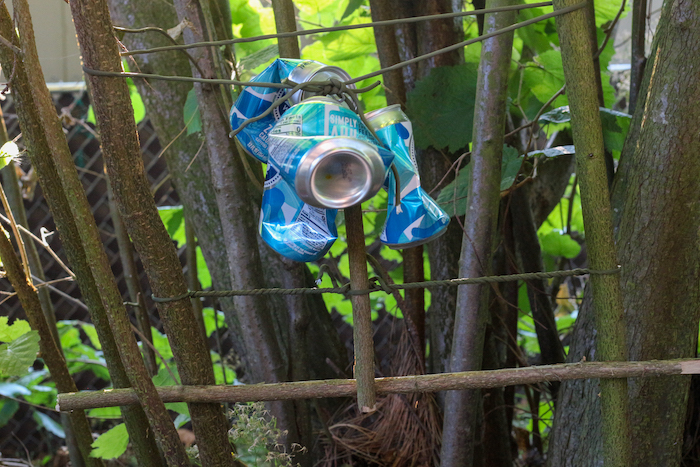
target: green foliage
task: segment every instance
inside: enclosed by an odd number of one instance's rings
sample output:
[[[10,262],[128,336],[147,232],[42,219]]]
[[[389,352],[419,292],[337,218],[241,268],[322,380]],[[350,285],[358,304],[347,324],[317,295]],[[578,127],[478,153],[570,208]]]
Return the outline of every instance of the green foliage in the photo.
[[[232,19],[233,37],[250,37],[265,34],[275,33],[275,26],[273,13],[271,8],[264,8],[260,2],[254,2],[246,0],[229,0]],[[235,44],[236,55],[239,60],[244,57],[252,54],[276,42],[272,40],[259,41]]]
[[[35,410],[32,415],[34,419],[40,427],[42,427],[57,437],[65,440],[65,432],[61,424],[55,421],[47,415],[39,411]]]
[[[12,339],[5,340],[7,343],[0,345],[0,375],[7,376],[21,376],[28,373],[29,366],[33,363],[37,356],[39,349],[39,335],[37,331],[28,331]],[[8,337],[14,332],[8,329],[7,335]],[[9,329],[14,326],[14,324],[10,327],[5,328]]]
[[[229,441],[235,445],[238,453],[238,460],[247,465],[265,467],[270,466],[293,467],[293,453],[286,452],[283,443],[286,433],[276,428],[276,420],[265,408],[264,403],[259,402],[250,404],[236,404],[232,407],[231,414],[233,426],[229,433]],[[301,452],[307,449],[295,444],[291,447],[293,452]]]
[[[141,97],[136,87],[131,78],[127,78],[127,81],[132,107],[134,111],[134,118],[136,124],[140,123],[145,117],[145,107]],[[97,124],[93,106],[90,105],[86,119],[87,123]],[[124,63],[125,71],[129,71],[125,61]]]
[[[449,152],[455,152],[466,147],[471,140],[478,64],[474,63],[466,63],[453,67],[441,67],[432,69],[428,76],[418,81],[413,91],[407,95],[407,113],[413,124],[416,145],[421,148],[434,147],[438,149],[446,148]]]
[[[12,419],[19,408],[19,404],[17,401],[10,399],[2,398],[0,401],[0,427],[5,425]]]
[[[465,215],[468,198],[469,185],[471,180],[471,168],[469,164],[467,167],[462,169],[454,180],[443,188],[436,200],[444,210],[452,216],[461,216]],[[523,159],[514,148],[504,145],[503,149],[501,173],[501,182],[500,189],[505,190],[511,187],[514,182],[523,163]]]
[[[553,256],[559,256],[571,259],[577,257],[581,250],[581,246],[567,234],[553,230],[539,237],[540,242],[543,252],[547,253]]]
[[[96,376],[106,381],[110,381],[109,375],[96,331],[93,324],[75,320],[62,320],[57,323],[60,342],[67,360],[68,369],[71,374],[75,374],[84,371],[89,370]]]
[[[194,133],[200,132],[202,128],[201,116],[199,110],[197,99],[194,87],[188,92],[183,111],[183,119],[187,129],[187,134],[188,136]]]
[[[19,319],[14,320],[12,324],[8,324],[9,318],[5,316],[0,316],[0,342],[11,342],[18,338],[24,334],[28,333],[31,329],[27,321]]]
[[[222,329],[226,327],[223,312],[217,311],[210,307],[203,308],[203,313],[205,329],[207,337],[211,336],[215,332],[217,328]]]
[[[560,146],[548,148],[548,149],[532,151],[528,153],[528,157],[543,156],[547,158],[551,158],[566,155],[571,155],[575,154],[575,149],[573,145],[567,145],[565,146]]]
[[[93,449],[89,457],[105,459],[113,459],[123,455],[128,446],[129,436],[124,423],[120,423],[109,430],[101,434],[98,439],[91,444]]]
[[[272,44],[240,59],[237,67],[239,73],[243,73],[249,70],[254,70],[261,66],[270,62],[279,56],[279,48],[277,44]],[[189,100],[189,93],[188,98]]]
[[[177,248],[182,248],[186,243],[185,227],[183,210],[182,206],[163,206],[158,208],[159,214],[164,224],[169,235],[177,244]],[[197,247],[196,252],[198,279],[202,288],[206,289],[210,287],[212,283],[211,277],[207,267],[200,247]]]
[[[12,141],[8,141],[0,147],[0,169],[6,166],[11,160],[16,158],[19,154],[19,149],[16,143]]]
[[[627,114],[609,109],[601,107],[600,112],[605,147],[610,151],[622,151],[623,145],[627,135],[631,121],[631,116]],[[571,117],[569,106],[562,106],[543,114],[538,121],[541,124],[553,123],[558,124],[570,123]]]

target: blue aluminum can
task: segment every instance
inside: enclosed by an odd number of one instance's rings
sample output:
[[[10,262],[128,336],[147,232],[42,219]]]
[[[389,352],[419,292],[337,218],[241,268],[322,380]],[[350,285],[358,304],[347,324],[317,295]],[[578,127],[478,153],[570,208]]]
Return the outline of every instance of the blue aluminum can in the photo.
[[[445,232],[450,218],[428,194],[421,187],[415,155],[412,126],[410,121],[398,104],[368,113],[366,118],[384,145],[392,150],[395,155],[394,164],[398,172],[400,192],[398,203],[396,199],[396,179],[393,172],[389,173],[385,183],[388,193],[387,219],[380,240],[390,248],[401,249],[417,246],[433,240]]]
[[[351,78],[345,71],[338,67],[325,65],[319,62],[310,60],[278,59],[250,81],[262,83],[282,83],[285,79],[297,83],[316,81],[325,81],[331,78],[336,78],[345,82]],[[290,106],[314,95],[307,91],[297,91],[291,98],[264,118],[246,126],[236,137],[247,153],[266,164],[268,157],[268,135],[275,123]],[[270,107],[272,103],[287,93],[288,89],[248,86],[243,91],[232,108],[230,114],[231,129],[237,129],[245,120],[259,116]]]
[[[316,208],[305,203],[297,196],[292,186],[281,177],[277,169],[272,166],[268,165],[264,188],[259,228],[261,237],[269,246],[282,255],[295,261],[306,262],[318,260],[325,255],[337,238],[337,229],[335,223],[337,210],[329,210]]]
[[[277,168],[283,177],[294,186],[300,198],[305,202],[317,207],[338,209],[355,205],[374,196],[382,186],[394,157],[393,153],[380,145],[357,115],[345,106],[327,97],[313,97],[291,107],[275,125],[269,134],[269,163]]]

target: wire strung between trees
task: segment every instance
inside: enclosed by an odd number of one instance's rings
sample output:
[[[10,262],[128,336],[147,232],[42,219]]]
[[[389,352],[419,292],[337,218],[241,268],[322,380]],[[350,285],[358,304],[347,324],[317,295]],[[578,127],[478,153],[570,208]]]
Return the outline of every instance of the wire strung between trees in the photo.
[[[534,24],[538,22],[571,12],[586,7],[586,1],[506,27],[487,34],[452,45],[396,64],[342,83],[347,86],[378,76],[387,72],[396,70],[475,43]],[[99,76],[130,78],[141,78],[220,85],[249,86],[288,89],[295,88],[296,84],[288,83],[245,82],[234,80],[200,78],[128,72],[113,72],[93,69],[83,66],[83,70],[88,74]],[[329,80],[306,83],[299,83],[305,86],[299,89],[311,90],[315,89],[307,86],[333,86]],[[195,44],[174,47],[176,46],[161,47],[150,51],[176,50],[189,47]],[[215,41],[198,44],[212,45],[222,45],[221,42],[229,43],[232,41]],[[244,39],[247,41],[258,41],[268,36],[256,36]],[[405,24],[406,19],[392,21]],[[382,21],[368,25],[382,25]],[[485,10],[479,10],[478,14],[482,14]],[[367,88],[357,92],[366,92]],[[279,37],[284,35],[273,35]]]
[[[509,6],[487,9],[421,16],[391,20],[386,20],[360,24],[337,26],[255,36],[251,37],[214,41],[205,41],[179,45],[165,46],[122,52],[120,56],[127,56],[202,47],[231,45],[239,43],[245,43],[263,40],[294,37],[340,31],[387,26],[432,20],[445,19],[510,11],[517,11],[526,9],[552,6],[552,1],[538,3]],[[152,31],[154,28],[141,28],[135,29],[119,28],[120,31],[134,33]]]
[[[377,84],[360,89],[352,89],[351,85],[434,57],[541,21],[577,10],[586,6],[586,1],[503,28],[496,31],[443,48],[396,64],[345,82],[334,79],[323,82],[294,83],[289,81],[282,83],[244,82],[235,80],[211,79],[126,72],[111,72],[82,67],[86,73],[98,76],[157,79],[161,80],[226,85],[264,87],[293,90],[285,94],[290,97],[297,90],[305,90],[318,93],[333,93],[342,95],[353,103],[363,122],[367,123],[358,103],[357,94],[373,89]],[[305,288],[287,289],[277,288],[219,291],[189,291],[177,297],[151,297],[155,302],[164,303],[188,298],[207,297],[224,297],[248,295],[291,295],[337,293],[345,296],[366,294],[382,291],[389,294],[397,290],[493,283],[522,280],[543,279],[591,274],[614,274],[619,273],[618,269],[600,271],[585,269],[562,271],[530,273],[501,276],[492,276],[399,284],[388,284],[380,278],[374,278],[373,288],[351,291],[349,284],[339,288]],[[364,25],[354,25],[314,30],[318,32],[357,29],[353,26],[367,27],[382,26],[440,18],[463,16],[467,14],[480,14],[552,5],[548,2],[540,4],[523,5],[471,12],[463,12],[369,23]],[[312,34],[313,30],[294,32],[222,41],[214,41],[156,48],[129,52],[122,55],[184,49],[201,46],[213,46],[255,41],[270,38],[292,37],[300,35]],[[255,118],[246,120],[237,131],[231,132],[233,137],[243,126],[266,116],[262,115]],[[273,103],[268,113],[287,100],[284,96]]]
[[[541,280],[553,278],[589,275],[608,275],[621,273],[619,268],[608,270],[593,270],[581,268],[548,272],[539,272],[505,275],[489,276],[430,281],[412,282],[400,284],[389,284],[379,276],[371,278],[371,288],[359,290],[350,290],[350,283],[341,287],[325,288],[269,288],[238,290],[202,291],[189,291],[181,295],[173,297],[151,297],[154,302],[161,303],[176,301],[187,298],[244,296],[251,295],[314,295],[332,293],[348,296],[355,295],[361,295],[378,292],[390,294],[398,290],[407,290],[439,287],[497,283],[516,281]],[[319,275],[319,281],[324,271],[322,270]]]

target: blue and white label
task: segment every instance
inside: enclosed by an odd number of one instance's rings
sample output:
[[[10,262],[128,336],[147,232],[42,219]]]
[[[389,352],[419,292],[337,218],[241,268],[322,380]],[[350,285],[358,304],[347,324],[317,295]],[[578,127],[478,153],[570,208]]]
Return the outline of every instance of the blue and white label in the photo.
[[[382,159],[385,169],[384,178],[388,172],[394,157],[392,152],[382,147],[363,123],[357,114],[345,107],[327,102],[310,100],[302,102],[291,107],[275,125],[269,133],[268,152],[270,163],[275,166],[290,183],[294,182],[300,162],[310,149],[320,142],[333,137],[352,137],[372,145],[377,151]]]
[[[236,129],[245,121],[263,114],[278,99],[284,96],[289,90],[274,88],[249,86],[244,89],[231,110],[230,121],[232,129]],[[248,124],[236,137],[246,151],[261,162],[266,163],[268,158],[268,135],[273,126],[290,106],[288,101],[277,108],[263,119]],[[303,60],[283,59],[277,59],[258,75],[253,78],[251,82],[270,83],[280,83],[287,78],[294,68],[308,62]]]
[[[312,207],[301,201],[292,187],[280,175],[274,167],[268,166],[264,189],[259,228],[261,236],[269,246],[282,255],[295,261],[306,262],[318,260],[325,255],[337,238],[337,229],[335,223],[337,210],[329,210]]]
[[[388,201],[386,222],[380,240],[390,248],[399,249],[416,246],[429,242],[444,233],[450,218],[428,194],[421,188],[416,159],[411,122],[407,119],[376,130],[377,135],[383,143],[395,153],[394,164],[398,172],[400,185],[400,202],[396,203],[396,180],[393,172],[389,172],[385,184],[388,191]]]

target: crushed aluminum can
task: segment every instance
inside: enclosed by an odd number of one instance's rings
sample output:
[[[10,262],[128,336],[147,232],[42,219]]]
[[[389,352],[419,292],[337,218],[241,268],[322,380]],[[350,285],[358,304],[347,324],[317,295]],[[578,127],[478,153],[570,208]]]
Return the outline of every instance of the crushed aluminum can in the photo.
[[[316,208],[305,203],[297,196],[292,186],[281,177],[277,169],[272,166],[268,165],[264,188],[259,227],[260,234],[264,241],[273,249],[282,255],[295,261],[306,262],[318,260],[325,255],[337,238],[337,229],[335,223],[337,210],[329,210]]]
[[[393,172],[389,173],[385,183],[388,193],[387,219],[380,240],[392,249],[402,249],[417,246],[433,240],[444,233],[450,220],[449,215],[421,188],[414,146],[412,126],[410,121],[398,104],[367,113],[366,118],[384,145],[392,150],[395,155],[394,164],[399,175],[400,197],[398,204],[396,198],[396,180]]]
[[[269,163],[277,168],[285,179],[294,186],[300,198],[312,206],[337,209],[353,206],[374,196],[382,186],[394,157],[392,152],[381,146],[357,115],[345,106],[327,97],[313,97],[291,107],[275,125],[269,134]]]
[[[352,79],[345,71],[338,67],[325,65],[312,60],[278,59],[251,80],[252,82],[267,83],[281,83],[286,79],[298,83],[316,81],[325,81],[332,77],[344,81]],[[266,164],[268,157],[268,135],[274,124],[291,105],[314,95],[308,91],[299,91],[294,93],[291,98],[263,119],[251,123],[235,136],[247,153]],[[230,111],[230,121],[232,129],[237,129],[244,121],[258,116],[268,110],[272,103],[286,94],[290,90],[264,87],[248,86],[242,92]]]

